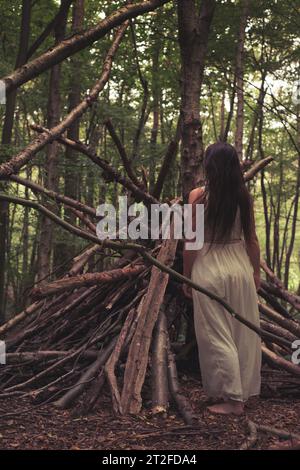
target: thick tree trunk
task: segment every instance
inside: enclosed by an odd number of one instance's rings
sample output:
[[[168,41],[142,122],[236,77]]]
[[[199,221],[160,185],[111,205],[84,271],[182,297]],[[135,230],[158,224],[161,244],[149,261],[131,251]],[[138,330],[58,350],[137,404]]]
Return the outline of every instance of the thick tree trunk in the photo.
[[[38,269],[37,280],[40,281],[47,277],[51,269],[51,256],[53,241],[53,222],[47,218],[42,216],[38,258]],[[50,74],[49,91],[47,110],[47,127],[50,129],[58,124],[60,117],[60,84],[61,66],[57,63],[52,69]],[[55,141],[47,146],[46,163],[45,187],[50,190],[57,191],[58,187],[57,161],[59,146],[58,142]],[[55,41],[57,44],[64,39],[67,18],[69,9],[65,10],[60,22],[55,29]]]
[[[77,152],[67,146],[65,156],[64,195],[78,201],[79,181],[79,173],[78,166],[79,164]],[[80,102],[81,90],[81,85],[80,70],[82,66],[82,59],[76,55],[71,58],[70,92],[68,98],[69,108],[69,112],[76,108]],[[58,242],[55,247],[55,261],[62,265],[75,255],[76,249],[73,242],[73,237],[68,236],[66,240]],[[84,0],[77,0],[73,3],[72,20],[72,33],[75,34],[82,30],[84,21]],[[72,123],[67,132],[67,137],[75,141],[79,140],[79,118]],[[65,220],[75,225],[76,220],[76,216],[71,209],[66,208],[64,214]]]
[[[181,105],[180,109],[182,120],[181,166],[182,180],[182,190],[184,201],[186,201],[190,191],[197,186],[203,178],[202,170],[203,150],[202,133],[200,117],[200,95],[203,78],[205,60],[207,49],[209,31],[213,16],[216,1],[208,0],[202,0],[199,13],[197,13],[195,0],[183,0],[178,3],[178,21],[179,41],[182,67],[181,70]]]

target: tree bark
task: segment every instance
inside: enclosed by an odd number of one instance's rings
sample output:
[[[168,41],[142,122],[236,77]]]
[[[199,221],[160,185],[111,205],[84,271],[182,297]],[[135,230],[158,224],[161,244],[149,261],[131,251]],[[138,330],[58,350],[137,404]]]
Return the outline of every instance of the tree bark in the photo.
[[[202,0],[199,13],[197,13],[195,0],[181,0],[178,4],[178,35],[181,58],[181,104],[180,109],[182,121],[181,163],[182,183],[182,190],[184,202],[187,202],[189,192],[198,185],[203,178],[202,170],[203,150],[202,133],[200,117],[200,95],[207,49],[209,32],[215,8],[215,1],[211,0]]]
[[[53,245],[53,232],[54,226],[52,221],[47,218],[42,216],[41,221],[41,228],[40,239],[38,247],[38,263],[37,282],[41,281],[46,278],[51,270],[51,256]],[[62,65],[58,64],[53,66],[50,73],[49,94],[47,108],[47,127],[50,129],[54,127],[59,123],[60,115],[60,88],[61,66]],[[46,170],[45,181],[45,187],[49,190],[57,192],[58,187],[57,161],[59,146],[58,142],[55,141],[47,146],[45,172]],[[68,13],[68,9],[63,9],[64,15],[60,17],[60,21],[56,26],[54,32],[56,44],[59,44],[63,39],[65,35],[66,24]],[[61,1],[61,9],[65,2]]]

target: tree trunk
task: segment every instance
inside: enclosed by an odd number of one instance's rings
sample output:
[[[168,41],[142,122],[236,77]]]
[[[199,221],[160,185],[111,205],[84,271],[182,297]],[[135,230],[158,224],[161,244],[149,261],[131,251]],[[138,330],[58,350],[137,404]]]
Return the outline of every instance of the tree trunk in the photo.
[[[6,263],[7,241],[9,218],[9,204],[5,201],[0,201],[0,284],[0,324],[4,321],[5,317],[4,307],[5,301],[5,279]],[[30,32],[31,2],[30,0],[22,0],[22,12],[19,42],[19,48],[15,66],[16,69],[22,66],[26,61]],[[17,94],[17,90],[13,90],[7,97],[5,115],[2,134],[2,143],[3,149],[11,144],[13,125]],[[1,192],[5,188],[5,183],[1,183],[0,186]]]
[[[77,167],[79,164],[77,152],[67,147],[65,157],[65,195],[74,199],[78,199],[79,183],[79,173]],[[82,64],[82,59],[75,55],[71,60],[71,82],[69,98],[69,113],[73,109],[80,103],[81,89],[81,82],[80,71]],[[75,34],[83,28],[84,18],[84,0],[76,0],[73,6],[72,25],[72,33]],[[69,238],[67,245],[64,246],[60,253],[60,259],[63,260],[74,256],[75,252],[75,248]],[[67,137],[75,141],[79,140],[79,119],[76,119],[69,128],[67,132]],[[72,211],[66,208],[65,213],[65,219],[74,225],[76,217]]]
[[[51,270],[51,256],[53,241],[53,222],[42,215],[38,259],[38,271],[37,280],[40,281],[46,278]],[[47,127],[51,129],[53,127],[58,124],[60,117],[60,85],[61,65],[57,64],[52,69],[50,74],[49,91],[47,110]],[[55,141],[47,146],[46,161],[46,173],[45,178],[46,182],[45,187],[56,192],[57,192],[58,188],[57,159],[59,146],[58,141]],[[57,44],[64,39],[66,24],[68,13],[66,9],[64,17],[61,18],[61,22],[57,25],[54,32],[56,45]]]
[[[179,41],[182,67],[181,68],[181,105],[180,110],[182,118],[181,168],[182,178],[182,190],[184,201],[187,200],[189,192],[198,185],[203,178],[202,171],[203,150],[202,133],[200,117],[200,95],[203,78],[204,66],[207,49],[209,31],[213,16],[216,1],[208,0],[202,0],[199,13],[197,13],[195,0],[183,0],[178,3],[178,25]]]

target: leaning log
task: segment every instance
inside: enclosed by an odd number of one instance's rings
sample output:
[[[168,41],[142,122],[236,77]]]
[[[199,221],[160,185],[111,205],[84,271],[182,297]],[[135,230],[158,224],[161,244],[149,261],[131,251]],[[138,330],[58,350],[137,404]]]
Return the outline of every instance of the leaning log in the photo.
[[[149,351],[152,339],[152,332],[158,317],[160,308],[163,301],[169,277],[170,276],[153,265],[151,272],[151,276],[147,293],[143,298],[139,306],[140,317],[130,346],[125,370],[123,387],[121,397],[121,402],[123,413],[138,413],[142,407],[141,390],[144,383],[148,360]],[[169,239],[163,241],[157,260],[162,263],[168,266],[172,265],[174,260],[178,240]]]
[[[266,346],[262,345],[262,353],[264,358],[268,364],[272,367],[274,367],[280,369],[285,370],[291,374],[298,377],[300,376],[300,366],[293,363],[289,361],[269,350]]]
[[[151,375],[152,381],[152,413],[166,415],[168,409],[169,403],[167,364],[167,339],[168,335],[167,324],[167,319],[163,308],[164,304],[160,311],[156,326],[153,342],[152,361]]]

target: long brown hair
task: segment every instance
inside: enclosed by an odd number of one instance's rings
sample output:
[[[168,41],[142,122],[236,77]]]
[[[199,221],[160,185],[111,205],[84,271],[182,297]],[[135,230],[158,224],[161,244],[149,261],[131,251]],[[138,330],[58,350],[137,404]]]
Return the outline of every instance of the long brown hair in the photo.
[[[205,208],[205,221],[211,232],[211,246],[213,242],[221,242],[226,243],[229,237],[235,221],[236,213],[238,206],[240,207],[241,220],[244,236],[246,241],[250,240],[251,228],[251,198],[248,190],[245,184],[238,156],[234,147],[228,143],[218,142],[208,146],[205,152],[204,157],[205,184],[204,191],[195,203],[203,203]]]

